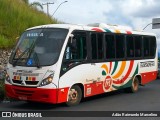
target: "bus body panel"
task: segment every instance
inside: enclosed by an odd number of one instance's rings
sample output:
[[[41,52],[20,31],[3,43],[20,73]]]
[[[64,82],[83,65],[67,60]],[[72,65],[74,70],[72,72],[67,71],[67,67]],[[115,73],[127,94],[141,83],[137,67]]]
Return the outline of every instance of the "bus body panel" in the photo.
[[[67,96],[69,88],[68,87],[59,89],[57,88],[48,89],[46,88],[34,88],[19,86],[15,86],[7,84],[5,84],[6,94],[8,97],[21,100],[28,101],[34,101],[46,103],[53,103],[53,104],[66,102],[67,100]]]
[[[61,77],[60,78],[59,82],[60,88],[66,87],[67,85],[70,89],[73,85],[81,83],[84,87],[84,97],[92,96],[98,94],[105,93],[103,92],[108,92],[120,89],[129,87],[133,84],[132,83],[133,78],[139,75],[141,78],[141,83],[139,84],[143,84],[143,85],[156,79],[157,74],[155,62],[153,66],[145,67],[145,70],[141,69],[140,64],[143,61],[139,60],[131,60],[129,61],[122,61],[98,63],[93,64],[91,63],[81,64],[74,67],[68,71]],[[146,62],[154,61],[152,60],[146,60]],[[148,73],[146,69],[148,69],[149,72]]]
[[[68,98],[69,91],[73,85],[77,84],[81,84],[83,87],[84,97],[87,97],[99,94],[116,90],[124,88],[131,87],[133,79],[138,75],[141,79],[141,84],[143,85],[156,79],[157,73],[157,62],[158,64],[157,57],[157,50],[156,55],[154,59],[144,59],[130,60],[104,61],[100,62],[88,61],[75,65],[62,75],[61,74],[61,69],[64,55],[67,44],[70,36],[74,30],[94,31],[106,33],[106,29],[96,28],[83,26],[65,25],[65,27],[62,24],[59,28],[66,28],[70,30],[65,40],[60,53],[57,63],[54,65],[39,68],[38,70],[36,67],[19,67],[21,66],[13,67],[12,65],[8,64],[7,68],[7,72],[11,80],[15,78],[15,75],[17,75],[17,71],[33,71],[33,73],[39,73],[35,80],[41,81],[46,78],[51,74],[54,73],[54,77],[52,83],[48,85],[44,86],[39,86],[40,82],[35,87],[29,86],[18,85],[11,83],[5,82],[6,93],[8,97],[24,100],[52,103],[54,104],[58,103],[67,102]],[[118,30],[111,29],[111,33],[112,32],[116,34],[117,32],[127,34],[131,34],[148,35],[155,36],[154,34],[146,33],[135,31],[128,31],[122,30],[118,31]],[[60,25],[52,26],[48,25],[48,27],[54,27],[58,28],[58,27]],[[40,27],[30,28],[35,29]],[[29,76],[24,76],[27,77]]]

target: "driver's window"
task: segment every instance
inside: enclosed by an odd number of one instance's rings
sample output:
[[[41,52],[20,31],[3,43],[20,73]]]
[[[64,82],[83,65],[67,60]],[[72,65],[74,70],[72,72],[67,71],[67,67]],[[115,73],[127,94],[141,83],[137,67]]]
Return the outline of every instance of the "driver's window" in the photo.
[[[86,38],[85,33],[76,33],[72,35],[75,35],[71,38],[70,36],[66,49],[65,54],[65,59],[67,60],[71,60],[80,61],[86,59],[87,55],[86,40]]]
[[[61,66],[65,67],[61,69],[65,69],[62,71],[65,71],[72,66],[82,62],[83,61],[87,59],[87,50],[86,37],[86,33],[84,32],[74,32],[72,37],[69,38],[68,43],[66,47],[66,48],[63,61],[63,65]]]

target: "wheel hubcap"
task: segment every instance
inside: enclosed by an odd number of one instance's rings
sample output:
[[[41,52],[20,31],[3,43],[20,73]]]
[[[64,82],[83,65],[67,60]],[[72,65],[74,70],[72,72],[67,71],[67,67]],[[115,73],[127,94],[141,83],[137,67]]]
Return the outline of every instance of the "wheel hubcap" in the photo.
[[[74,102],[76,102],[78,98],[78,93],[75,89],[71,89],[69,93],[69,101]]]

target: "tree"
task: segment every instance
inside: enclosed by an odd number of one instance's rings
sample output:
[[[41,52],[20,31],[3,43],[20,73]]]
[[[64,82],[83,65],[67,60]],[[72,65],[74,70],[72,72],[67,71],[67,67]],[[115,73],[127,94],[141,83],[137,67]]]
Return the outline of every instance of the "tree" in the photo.
[[[43,10],[43,5],[42,7],[41,3],[37,2],[34,2],[29,5],[37,9],[37,7],[38,7]]]
[[[29,0],[22,0],[24,3],[29,4]]]

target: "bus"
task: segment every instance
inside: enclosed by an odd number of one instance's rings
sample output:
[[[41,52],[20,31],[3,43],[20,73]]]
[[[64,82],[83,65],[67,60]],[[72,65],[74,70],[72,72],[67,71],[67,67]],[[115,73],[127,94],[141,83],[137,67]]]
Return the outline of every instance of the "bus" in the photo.
[[[121,89],[123,89],[128,92],[137,92],[140,85],[144,85],[156,79],[158,67],[158,57],[156,35],[152,33],[148,33],[143,31],[136,31],[129,27],[117,25],[110,25],[103,23],[98,23],[94,24],[84,25],[62,24],[52,24],[33,27],[24,31],[12,52],[6,70],[7,71],[5,83],[6,95],[11,98],[17,99],[30,102],[38,102],[55,104],[60,103],[65,103],[69,106],[78,105],[83,98],[96,95]]]

